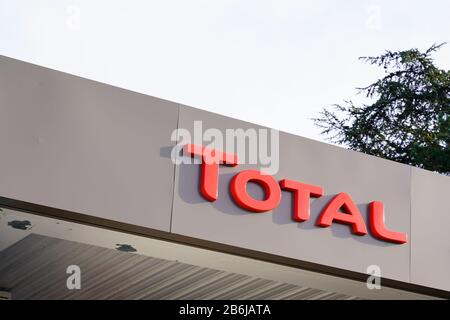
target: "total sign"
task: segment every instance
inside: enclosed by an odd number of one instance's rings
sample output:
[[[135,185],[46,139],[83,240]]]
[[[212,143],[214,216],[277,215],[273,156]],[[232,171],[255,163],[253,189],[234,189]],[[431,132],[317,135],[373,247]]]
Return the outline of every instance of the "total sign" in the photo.
[[[320,198],[324,193],[323,187],[308,184],[298,181],[284,179],[278,182],[270,175],[263,174],[257,170],[245,170],[237,173],[232,179],[229,187],[232,198],[237,205],[243,209],[251,212],[262,213],[275,209],[280,203],[282,195],[282,190],[293,193],[292,219],[300,223],[307,221],[310,217],[310,198]],[[219,165],[225,165],[234,167],[238,166],[238,158],[236,154],[232,154],[194,144],[184,145],[184,154],[201,159],[200,193],[204,199],[211,202],[216,201],[218,197]],[[330,227],[333,222],[350,225],[353,235],[364,236],[368,234],[367,227],[358,208],[347,193],[341,192],[331,199],[321,212],[316,223],[318,227]],[[373,236],[380,240],[400,244],[407,243],[407,234],[387,229],[384,222],[384,204],[380,201],[372,201],[369,205],[369,228]],[[260,200],[251,197],[247,191],[247,184],[250,182],[258,184],[264,191],[264,199]]]

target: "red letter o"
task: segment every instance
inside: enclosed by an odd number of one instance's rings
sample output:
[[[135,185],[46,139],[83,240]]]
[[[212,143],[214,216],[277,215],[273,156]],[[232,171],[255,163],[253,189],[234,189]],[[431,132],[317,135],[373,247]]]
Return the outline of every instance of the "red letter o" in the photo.
[[[278,206],[281,200],[281,191],[278,183],[271,175],[262,175],[259,171],[253,170],[245,170],[235,175],[232,180],[230,186],[230,190],[233,198],[238,205],[244,209],[254,212],[264,212],[272,210]],[[264,189],[265,195],[265,200],[257,200],[248,195],[247,190],[247,182],[254,182],[260,185]]]

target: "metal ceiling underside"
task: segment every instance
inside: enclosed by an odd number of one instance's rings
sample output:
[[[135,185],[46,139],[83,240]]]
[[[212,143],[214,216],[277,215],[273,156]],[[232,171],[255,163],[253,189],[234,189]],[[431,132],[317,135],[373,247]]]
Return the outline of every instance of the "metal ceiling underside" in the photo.
[[[357,297],[279,282],[197,266],[99,247],[35,234],[31,234],[0,253],[0,287],[12,290],[12,299],[208,299],[357,299]],[[69,276],[66,272],[68,265],[78,265],[81,269],[81,290],[67,290],[66,281]]]

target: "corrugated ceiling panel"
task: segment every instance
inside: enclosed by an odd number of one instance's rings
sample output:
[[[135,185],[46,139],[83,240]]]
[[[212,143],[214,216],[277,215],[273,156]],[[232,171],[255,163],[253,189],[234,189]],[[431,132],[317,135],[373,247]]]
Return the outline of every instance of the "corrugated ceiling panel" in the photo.
[[[0,253],[0,287],[12,289],[12,299],[208,299],[333,299],[354,299],[358,298],[342,294],[304,287],[233,273],[150,257],[38,235],[32,234]],[[68,290],[66,286],[67,275],[66,268],[70,265],[78,265],[81,269],[81,290]]]

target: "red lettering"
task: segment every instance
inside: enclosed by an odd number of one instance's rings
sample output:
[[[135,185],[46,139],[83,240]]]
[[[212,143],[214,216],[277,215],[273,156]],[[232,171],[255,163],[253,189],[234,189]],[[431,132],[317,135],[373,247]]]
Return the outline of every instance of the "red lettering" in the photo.
[[[230,186],[230,190],[234,200],[241,208],[254,212],[266,212],[272,210],[278,206],[281,200],[281,190],[276,180],[271,175],[262,175],[259,171],[251,170],[246,170],[235,175],[232,180]],[[264,189],[265,195],[265,200],[257,200],[251,197],[247,192],[247,186],[248,182],[253,182],[259,184]]]
[[[201,157],[201,165],[200,192],[205,199],[212,202],[218,199],[218,184],[219,164],[221,163],[232,166],[236,166],[238,163],[237,155],[232,155],[213,149],[209,149],[199,145],[189,144],[184,147],[184,152],[192,157],[197,156]]]
[[[379,239],[382,240],[395,243],[402,244],[407,242],[407,235],[404,233],[402,233],[391,231],[385,228],[384,213],[384,207],[383,203],[378,201],[374,201],[369,204],[370,216],[370,229],[374,236]]]
[[[367,230],[364,221],[358,208],[353,202],[348,194],[344,193],[340,193],[333,198],[327,205],[322,212],[317,223],[320,227],[330,227],[333,222],[335,221],[339,223],[348,224],[352,226],[352,233],[359,235],[363,235],[367,234]],[[344,212],[340,212],[341,208]]]
[[[275,209],[281,201],[281,189],[292,192],[293,196],[293,221],[304,222],[310,218],[310,199],[321,197],[324,193],[321,187],[286,179],[281,180],[279,184],[272,176],[263,174],[255,170],[245,170],[236,174],[231,181],[230,186],[231,196],[238,206],[252,212],[266,212]],[[236,154],[229,154],[216,150],[193,144],[189,144],[184,147],[184,153],[193,156],[201,157],[200,194],[210,202],[217,200],[218,194],[219,164],[234,166],[238,166],[238,159]],[[353,233],[361,236],[367,234],[366,225],[359,210],[347,193],[339,193],[327,204],[320,214],[317,225],[323,227],[330,227],[333,222],[343,223],[351,226]],[[407,234],[388,230],[384,223],[384,207],[382,202],[374,201],[369,204],[369,224],[371,233],[380,240],[401,244],[407,243]],[[247,193],[247,186],[250,181],[262,187],[264,191],[264,200],[256,200]]]
[[[300,222],[303,222],[309,219],[310,215],[310,197],[317,198],[323,196],[323,190],[321,187],[305,184],[291,180],[285,179],[280,181],[280,185],[283,190],[291,191],[293,194],[293,220]]]

